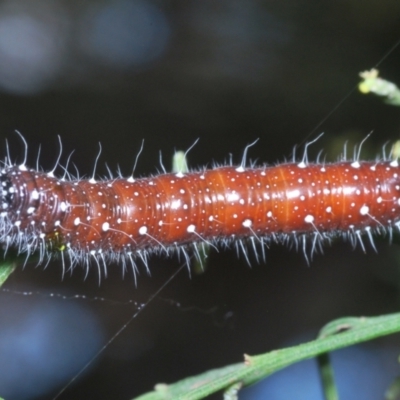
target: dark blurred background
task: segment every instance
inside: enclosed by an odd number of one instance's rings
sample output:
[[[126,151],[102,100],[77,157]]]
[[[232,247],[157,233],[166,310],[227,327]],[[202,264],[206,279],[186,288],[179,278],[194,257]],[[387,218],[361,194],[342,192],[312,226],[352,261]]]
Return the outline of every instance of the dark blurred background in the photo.
[[[12,0],[0,2],[0,142],[6,156],[5,138],[9,144],[12,159],[22,161],[25,148],[14,131],[21,131],[29,145],[29,164],[35,166],[41,144],[40,166],[52,170],[59,152],[58,135],[62,138],[64,165],[70,152],[80,175],[91,175],[100,142],[103,148],[97,171],[104,176],[109,168],[129,175],[143,139],[144,149],[136,169],[136,177],[157,173],[161,150],[164,164],[168,169],[175,149],[187,149],[199,138],[198,144],[189,152],[189,165],[194,168],[228,160],[240,162],[245,146],[259,137],[259,142],[249,150],[251,159],[272,164],[291,158],[294,145],[302,145],[323,131],[326,135],[309,149],[311,159],[322,149],[332,161],[338,157],[346,141],[358,144],[370,131],[375,131],[364,146],[365,157],[375,157],[385,142],[400,138],[400,110],[355,90],[359,72],[374,67],[400,37],[400,1],[354,1],[271,1],[251,0],[89,1]],[[212,251],[204,274],[189,273],[185,267],[92,364],[59,399],[129,399],[153,388],[156,383],[176,380],[242,360],[244,353],[255,354],[313,339],[324,324],[341,316],[375,315],[399,311],[399,246],[377,237],[378,254],[367,245],[367,255],[340,240],[308,265],[300,251],[272,245],[263,264],[251,257],[251,267],[233,251]],[[123,273],[121,266],[111,264],[99,287],[96,268],[86,277],[81,267],[63,276],[61,262],[53,262],[45,269],[32,263],[19,267],[0,292],[0,395],[9,400],[52,398],[136,311],[133,302],[144,303],[181,267],[181,260],[152,257],[149,262],[151,278],[142,270],[136,288],[132,272]],[[378,399],[400,370],[397,360],[400,349],[400,338],[396,336],[333,354],[342,399]],[[242,399],[323,399],[314,361],[295,366],[244,392]],[[396,48],[378,67],[385,78],[400,83],[400,48]],[[64,299],[79,294],[87,298]]]

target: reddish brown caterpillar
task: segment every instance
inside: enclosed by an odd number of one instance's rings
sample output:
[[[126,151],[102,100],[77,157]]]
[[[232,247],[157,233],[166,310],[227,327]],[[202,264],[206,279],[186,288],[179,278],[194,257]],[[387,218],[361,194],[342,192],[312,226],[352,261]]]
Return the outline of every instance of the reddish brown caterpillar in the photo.
[[[53,174],[25,168],[25,163],[16,167],[7,160],[0,172],[1,192],[0,240],[6,248],[17,247],[19,252],[29,255],[38,250],[41,262],[56,252],[68,256],[72,265],[83,263],[87,265],[94,259],[98,266],[116,261],[124,265],[128,262],[136,269],[135,259],[141,258],[147,267],[147,255],[153,253],[169,254],[178,249],[188,258],[188,250],[192,249],[197,257],[201,246],[235,243],[238,248],[244,249],[244,242],[249,241],[255,246],[258,242],[264,252],[264,245],[273,242],[300,245],[306,254],[307,241],[311,243],[310,254],[324,242],[328,242],[338,236],[346,236],[355,244],[359,242],[363,247],[362,234],[368,235],[373,246],[372,232],[385,233],[400,227],[400,169],[397,161],[382,160],[363,162],[357,160],[332,163],[308,163],[305,156],[302,162],[260,167],[227,166],[187,173],[163,174],[144,179],[120,178],[98,181],[91,179],[72,180],[58,179]]]

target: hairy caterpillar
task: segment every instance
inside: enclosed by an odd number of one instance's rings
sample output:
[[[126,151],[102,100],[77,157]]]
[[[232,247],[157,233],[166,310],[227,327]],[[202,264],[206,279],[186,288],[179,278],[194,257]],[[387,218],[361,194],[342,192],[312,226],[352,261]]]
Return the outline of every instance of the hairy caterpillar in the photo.
[[[187,260],[191,249],[199,258],[199,249],[206,244],[214,246],[234,244],[245,251],[244,244],[247,240],[254,246],[260,243],[262,251],[269,243],[293,243],[312,255],[318,247],[338,236],[344,236],[354,244],[358,242],[363,246],[362,234],[367,234],[373,246],[372,232],[389,233],[400,226],[400,169],[397,160],[360,161],[358,155],[352,160],[333,163],[309,163],[306,154],[301,162],[284,163],[274,166],[246,167],[244,160],[240,166],[226,166],[186,173],[163,174],[141,179],[119,177],[111,180],[79,179],[61,179],[54,176],[53,171],[46,173],[20,165],[14,165],[7,158],[0,172],[1,191],[0,240],[5,248],[14,247],[28,256],[38,250],[41,263],[54,254],[66,255],[72,264],[89,264],[93,259],[99,268],[111,262],[130,263],[136,271],[136,259],[142,259],[147,268],[147,256],[152,253],[169,254],[176,250],[183,253]],[[308,252],[307,243],[311,244]]]

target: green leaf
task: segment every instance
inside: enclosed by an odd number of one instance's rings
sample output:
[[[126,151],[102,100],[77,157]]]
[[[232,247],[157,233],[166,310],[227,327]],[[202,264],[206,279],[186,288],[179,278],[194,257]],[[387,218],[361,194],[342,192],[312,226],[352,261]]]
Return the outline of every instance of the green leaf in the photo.
[[[319,338],[310,342],[279,350],[272,351],[265,354],[253,356],[245,355],[244,362],[231,365],[222,368],[211,370],[196,376],[187,378],[170,385],[164,384],[157,385],[154,391],[139,396],[134,400],[193,400],[200,399],[222,390],[231,388],[236,384],[247,386],[255,383],[267,377],[277,371],[297,362],[318,356],[328,352],[363,342],[400,331],[400,313],[368,318],[364,317],[341,318],[328,324],[321,332]]]
[[[4,262],[0,265],[0,288],[15,269],[17,264],[16,264],[15,260],[13,261],[11,261],[6,259],[2,261]]]

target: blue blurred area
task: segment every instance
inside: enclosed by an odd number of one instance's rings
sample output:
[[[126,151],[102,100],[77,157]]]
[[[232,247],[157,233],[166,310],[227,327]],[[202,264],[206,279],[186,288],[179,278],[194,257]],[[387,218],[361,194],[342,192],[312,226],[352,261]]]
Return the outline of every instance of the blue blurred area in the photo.
[[[4,2],[0,5],[0,88],[4,91],[18,95],[31,94],[43,91],[51,85],[56,79],[62,75],[63,65],[66,55],[66,24],[64,10],[59,7],[44,7],[43,3],[38,2],[38,8],[33,7],[29,2],[20,2],[16,3]]]
[[[89,2],[79,8],[77,15],[73,16],[75,9],[66,4],[43,1],[33,3],[28,1],[15,2],[5,1],[0,7],[0,89],[10,93],[22,95],[39,93],[49,89],[59,81],[72,82],[80,76],[90,74],[93,69],[111,67],[117,70],[148,66],[166,53],[170,39],[171,30],[166,13],[148,1],[127,1]]]
[[[398,346],[385,346],[363,345],[340,350],[332,353],[331,360],[340,399],[356,399],[371,400],[382,399],[387,388],[400,370],[397,362]],[[244,390],[240,394],[240,400],[261,400],[265,399],[282,400],[292,399],[301,400],[324,400],[317,364],[316,360],[309,360],[293,365],[274,374],[262,382]]]
[[[103,62],[118,69],[139,66],[157,60],[167,49],[170,33],[170,29],[168,21],[161,9],[154,6],[149,1],[116,1],[102,4],[94,4],[85,11],[80,22],[81,29],[80,34],[80,39],[83,51],[98,58],[98,62]]]
[[[0,309],[0,384],[1,396],[7,399],[29,399],[38,398],[50,393],[59,388],[89,361],[104,341],[104,336],[101,326],[94,315],[82,304],[78,305],[68,301],[40,300],[36,298],[29,298],[31,305],[28,313],[24,302],[29,301],[13,296],[7,296],[10,302],[2,302]]]
[[[247,2],[235,0],[222,0],[217,6],[211,2],[190,2],[190,22],[193,30],[206,41],[212,41],[213,45],[209,48],[210,54],[200,62],[200,66],[204,71],[204,75],[218,75],[248,81],[256,81],[260,79],[268,79],[268,71],[274,68],[279,61],[278,53],[279,49],[291,41],[293,33],[291,27],[284,18],[281,18],[268,8],[254,2]]]

